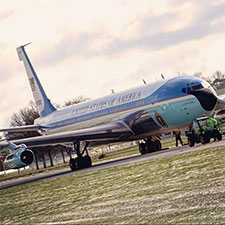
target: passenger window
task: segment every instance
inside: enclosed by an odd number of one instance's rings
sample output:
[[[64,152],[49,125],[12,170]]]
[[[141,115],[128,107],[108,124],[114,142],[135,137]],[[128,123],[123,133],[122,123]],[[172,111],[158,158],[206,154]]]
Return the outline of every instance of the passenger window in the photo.
[[[196,90],[201,89],[204,87],[200,84],[198,85],[192,86],[192,90]]]

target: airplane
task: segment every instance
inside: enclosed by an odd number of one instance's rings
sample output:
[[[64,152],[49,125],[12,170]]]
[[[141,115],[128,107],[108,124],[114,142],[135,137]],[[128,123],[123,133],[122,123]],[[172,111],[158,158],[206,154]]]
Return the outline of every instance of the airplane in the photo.
[[[5,148],[10,149],[10,153],[4,162],[6,168],[18,168],[23,167],[32,163],[34,159],[34,155],[30,148],[40,146],[62,144],[73,144],[77,157],[70,159],[69,164],[72,171],[93,166],[88,151],[89,146],[97,146],[112,143],[140,140],[143,142],[139,144],[139,150],[142,155],[162,148],[160,140],[152,141],[152,137],[156,136],[179,129],[188,127],[194,119],[204,114],[210,116],[214,114],[216,110],[225,109],[225,100],[219,98],[214,90],[209,83],[202,79],[192,76],[179,76],[168,79],[164,79],[124,91],[116,93],[97,99],[88,101],[57,110],[51,103],[46,94],[25,50],[26,44],[17,48],[19,60],[23,61],[38,112],[40,117],[34,121],[34,125],[6,128],[0,129],[0,132],[13,131],[21,132],[33,130],[39,130],[41,136],[5,142],[0,144],[0,148]]]

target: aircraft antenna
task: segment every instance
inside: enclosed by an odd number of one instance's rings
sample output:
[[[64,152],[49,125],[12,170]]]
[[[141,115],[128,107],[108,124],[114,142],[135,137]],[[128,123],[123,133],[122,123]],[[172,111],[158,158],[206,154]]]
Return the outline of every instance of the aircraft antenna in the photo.
[[[164,75],[162,73],[161,75],[162,79],[165,79]]]
[[[143,78],[142,80],[145,85],[146,83],[146,82]]]

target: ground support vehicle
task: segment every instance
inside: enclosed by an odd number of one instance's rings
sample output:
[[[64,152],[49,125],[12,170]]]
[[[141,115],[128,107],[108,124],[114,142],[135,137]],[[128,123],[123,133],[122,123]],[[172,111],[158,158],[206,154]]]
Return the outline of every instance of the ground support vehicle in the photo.
[[[192,147],[197,143],[199,143],[206,144],[210,142],[211,138],[214,138],[214,142],[216,140],[220,141],[222,139],[222,135],[220,132],[221,127],[222,123],[217,119],[208,117],[204,116],[206,117],[201,117],[194,120],[193,121],[192,125],[189,130],[190,131],[186,131],[186,134],[188,141],[189,146]]]

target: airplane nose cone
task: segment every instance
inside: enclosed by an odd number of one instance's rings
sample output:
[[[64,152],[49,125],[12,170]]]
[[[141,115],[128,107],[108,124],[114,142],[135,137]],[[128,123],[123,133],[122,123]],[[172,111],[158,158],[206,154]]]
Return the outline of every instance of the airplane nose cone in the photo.
[[[217,103],[218,99],[211,90],[207,89],[198,89],[200,90],[196,90],[189,93],[193,95],[198,99],[198,100],[203,108],[208,111],[212,111],[215,107]]]

